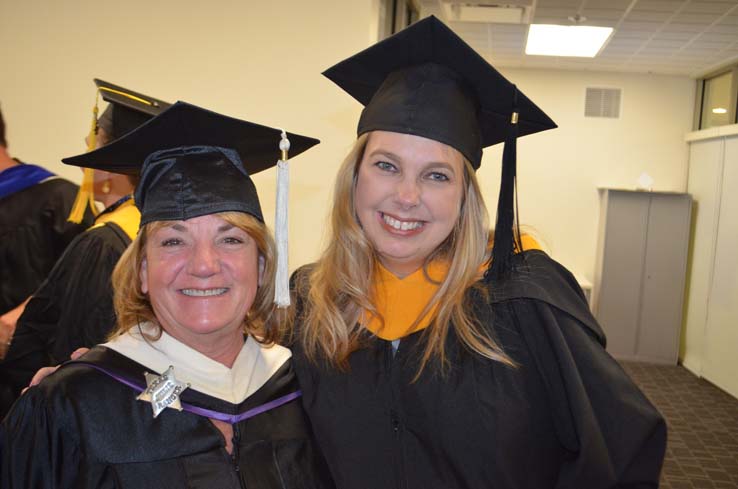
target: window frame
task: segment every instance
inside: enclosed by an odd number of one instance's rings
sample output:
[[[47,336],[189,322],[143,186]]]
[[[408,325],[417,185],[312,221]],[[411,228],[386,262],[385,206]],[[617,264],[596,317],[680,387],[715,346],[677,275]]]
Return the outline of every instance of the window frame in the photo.
[[[693,127],[697,130],[708,129],[712,127],[721,127],[715,126],[703,127],[703,116],[705,105],[706,86],[709,81],[726,74],[730,74],[730,99],[728,105],[728,121],[725,125],[729,125],[738,123],[738,63],[709,73],[701,77],[697,81],[697,86],[696,103]]]

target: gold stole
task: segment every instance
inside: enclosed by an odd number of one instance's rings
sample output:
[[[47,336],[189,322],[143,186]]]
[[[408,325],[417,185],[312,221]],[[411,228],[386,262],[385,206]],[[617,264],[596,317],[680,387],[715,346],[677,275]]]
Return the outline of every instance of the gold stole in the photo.
[[[96,220],[94,225],[88,229],[93,229],[104,225],[108,222],[112,222],[116,224],[133,240],[138,232],[141,216],[140,212],[134,204],[133,199],[129,199],[118,207],[114,211],[100,215]]]
[[[426,278],[422,267],[404,278],[399,278],[379,263],[371,299],[378,312],[384,320],[384,325],[379,318],[365,311],[363,323],[364,327],[380,338],[390,341],[399,339],[426,328],[436,316],[437,304],[433,305],[429,312],[412,328],[413,323],[420,315],[435,293],[448,272],[448,263],[444,261],[436,261],[428,265],[428,275],[431,281]],[[523,235],[521,238],[523,250],[540,249],[538,242],[529,235]],[[480,278],[488,266],[488,262],[480,266]]]

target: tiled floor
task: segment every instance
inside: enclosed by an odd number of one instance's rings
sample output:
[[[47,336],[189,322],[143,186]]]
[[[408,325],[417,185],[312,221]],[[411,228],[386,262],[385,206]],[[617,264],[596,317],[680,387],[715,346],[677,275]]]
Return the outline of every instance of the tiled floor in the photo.
[[[669,437],[661,484],[661,489],[738,489],[738,400],[705,381],[698,378],[682,367],[649,365],[638,363],[624,363],[623,366],[666,418],[669,431]]]

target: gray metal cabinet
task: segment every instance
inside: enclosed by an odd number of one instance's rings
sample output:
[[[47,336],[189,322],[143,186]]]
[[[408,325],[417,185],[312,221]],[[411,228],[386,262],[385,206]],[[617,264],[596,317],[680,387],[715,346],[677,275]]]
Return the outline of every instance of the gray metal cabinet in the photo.
[[[692,201],[689,194],[679,193],[629,191],[614,189],[600,189],[601,207],[592,309],[608,338],[607,350],[616,358],[668,364],[676,364],[679,350],[679,334],[681,327]]]

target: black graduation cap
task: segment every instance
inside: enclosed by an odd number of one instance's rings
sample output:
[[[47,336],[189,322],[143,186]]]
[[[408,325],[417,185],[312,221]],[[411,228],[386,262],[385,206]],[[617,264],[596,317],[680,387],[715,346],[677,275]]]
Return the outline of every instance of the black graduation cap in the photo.
[[[515,203],[515,142],[517,137],[557,127],[555,123],[509,81],[436,17],[430,16],[326,70],[323,74],[365,106],[358,124],[358,134],[381,130],[417,135],[444,143],[460,151],[476,169],[481,165],[482,148],[505,141],[501,187],[493,252],[492,274],[500,278],[508,269],[509,261],[519,240],[519,232],[513,232]]]
[[[229,117],[180,101],[125,136],[96,150],[61,160],[66,164],[126,174],[141,174],[135,193],[135,202],[142,214],[141,225],[158,220],[184,220],[203,215],[227,211],[248,212],[263,222],[258,196],[250,175],[276,165],[280,157],[281,130]],[[290,144],[290,156],[296,156],[320,142],[316,139],[285,132]]]
[[[87,139],[88,151],[93,150],[97,144],[98,128],[102,128],[110,140],[115,140],[136,128],[172,105],[149,96],[94,78],[97,89],[97,94],[102,94],[103,99],[110,104],[98,119],[97,95],[93,109],[93,119],[89,135]],[[94,216],[98,214],[94,200],[93,185],[93,174],[91,169],[85,169],[82,181],[70,213],[68,220],[80,224],[88,207]]]
[[[93,79],[104,101],[110,104],[98,120],[98,124],[113,140],[117,139],[131,131],[171,106],[169,103],[110,83],[99,79]]]

